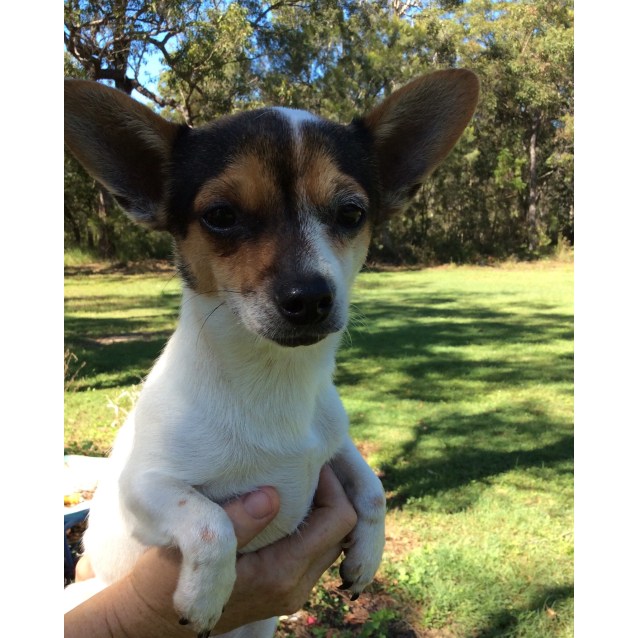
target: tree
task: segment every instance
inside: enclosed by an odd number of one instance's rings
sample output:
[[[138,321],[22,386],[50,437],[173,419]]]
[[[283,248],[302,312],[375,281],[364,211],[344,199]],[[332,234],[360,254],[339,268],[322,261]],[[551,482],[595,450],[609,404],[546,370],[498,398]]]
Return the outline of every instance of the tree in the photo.
[[[160,55],[168,65],[172,60],[171,47],[191,25],[197,24],[201,12],[211,3],[198,0],[163,0],[159,3],[148,0],[65,0],[64,19],[64,38],[66,50],[78,64],[89,79],[112,81],[115,87],[130,95],[135,90],[158,105],[182,110],[182,103],[161,96],[149,88],[149,83],[142,78],[142,71],[146,62],[153,56]]]
[[[548,178],[560,168],[557,156],[551,161],[552,150],[559,142],[564,149],[569,145],[569,129],[565,128],[573,111],[573,3],[569,0],[556,0],[501,2],[474,0],[466,5],[471,36],[465,46],[467,62],[480,70],[483,81],[483,95],[480,123],[487,126],[491,133],[498,132],[499,148],[491,148],[488,154],[492,159],[492,175],[498,187],[511,191],[500,196],[519,194],[517,198],[527,224],[523,227],[518,229],[530,255],[535,253],[550,227],[549,212],[543,205],[551,200],[543,197],[547,192]],[[564,162],[561,168],[569,168]]]

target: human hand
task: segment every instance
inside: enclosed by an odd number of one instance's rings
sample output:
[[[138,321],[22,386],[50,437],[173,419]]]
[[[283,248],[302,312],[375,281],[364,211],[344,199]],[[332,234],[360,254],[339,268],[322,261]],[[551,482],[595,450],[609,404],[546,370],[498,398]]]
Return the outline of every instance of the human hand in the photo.
[[[233,591],[224,611],[213,633],[222,633],[253,621],[296,612],[308,600],[310,592],[323,573],[332,565],[342,552],[344,540],[357,523],[356,514],[341,485],[330,467],[324,466],[321,472],[312,511],[298,532],[260,550],[240,556],[237,562],[237,578]]]
[[[296,611],[305,603],[312,588],[321,575],[341,554],[344,539],[356,524],[356,515],[335,475],[330,468],[324,467],[321,472],[313,509],[300,531],[260,550],[240,556],[237,561],[237,578],[232,594],[213,633],[223,633],[254,621]],[[69,637],[87,635],[85,624],[82,632],[74,633],[73,619],[80,622],[78,615],[83,607],[85,620],[92,619],[93,635],[97,636],[94,621],[110,609],[108,626],[114,636],[134,633],[141,638],[152,635],[157,638],[194,635],[187,627],[180,626],[172,601],[181,565],[181,555],[177,549],[153,548],[143,555],[129,575],[69,613],[65,629]],[[245,545],[262,531],[278,512],[279,498],[274,488],[266,487],[227,504],[223,507],[233,522],[240,547]],[[90,567],[85,563],[79,567],[85,576],[90,574]],[[122,632],[113,631],[116,624]]]

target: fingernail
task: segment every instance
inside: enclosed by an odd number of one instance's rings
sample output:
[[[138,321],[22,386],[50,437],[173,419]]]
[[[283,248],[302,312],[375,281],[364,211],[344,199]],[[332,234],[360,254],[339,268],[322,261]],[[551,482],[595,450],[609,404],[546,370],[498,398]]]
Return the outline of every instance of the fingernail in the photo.
[[[274,509],[269,495],[264,490],[257,490],[243,496],[243,502],[246,512],[252,517],[257,520],[262,519],[270,515]]]

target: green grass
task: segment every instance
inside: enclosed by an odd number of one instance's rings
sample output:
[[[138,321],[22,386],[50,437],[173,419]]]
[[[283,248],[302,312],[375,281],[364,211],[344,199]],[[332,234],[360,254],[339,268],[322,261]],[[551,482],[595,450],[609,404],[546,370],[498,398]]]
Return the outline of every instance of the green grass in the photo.
[[[573,265],[564,262],[489,268],[465,267],[395,272],[363,272],[356,287],[352,325],[339,356],[337,383],[351,418],[353,437],[382,478],[388,495],[388,547],[375,592],[393,597],[418,636],[561,638],[573,635]],[[66,278],[66,346],[78,358],[69,369],[78,371],[66,394],[65,444],[68,452],[106,454],[116,428],[135,394],[137,385],[158,355],[175,322],[179,299],[178,285],[169,273],[125,275],[115,272],[92,274],[79,271]],[[360,629],[343,629],[339,636],[394,634],[373,626],[391,627],[395,611],[376,611]],[[329,594],[307,608],[321,619]],[[326,635],[325,627],[315,626],[306,635]],[[344,600],[332,596],[341,610]]]
[[[351,331],[352,345],[342,351],[337,381],[352,419],[353,438],[366,442],[370,463],[383,474],[393,526],[415,546],[397,560],[387,556],[383,573],[402,595],[422,604],[421,616],[424,627],[446,629],[459,636],[571,636],[573,625],[573,267],[567,263],[499,268],[447,268],[415,272],[367,274],[360,279],[354,302],[361,319]]]
[[[121,424],[139,385],[152,366],[173,330],[177,319],[180,296],[179,283],[170,270],[132,274],[113,269],[104,271],[78,268],[68,270],[65,279],[65,349],[74,356],[69,358],[65,399],[65,452],[105,456],[111,445],[117,426]]]

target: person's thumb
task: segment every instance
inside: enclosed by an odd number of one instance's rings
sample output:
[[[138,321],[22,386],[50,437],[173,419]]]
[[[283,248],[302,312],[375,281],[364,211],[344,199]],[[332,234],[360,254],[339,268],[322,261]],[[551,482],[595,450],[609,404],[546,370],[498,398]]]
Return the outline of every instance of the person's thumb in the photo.
[[[233,522],[239,548],[243,547],[259,534],[275,517],[279,511],[280,501],[277,491],[272,487],[261,487],[256,490],[246,494],[224,505],[224,509]]]

